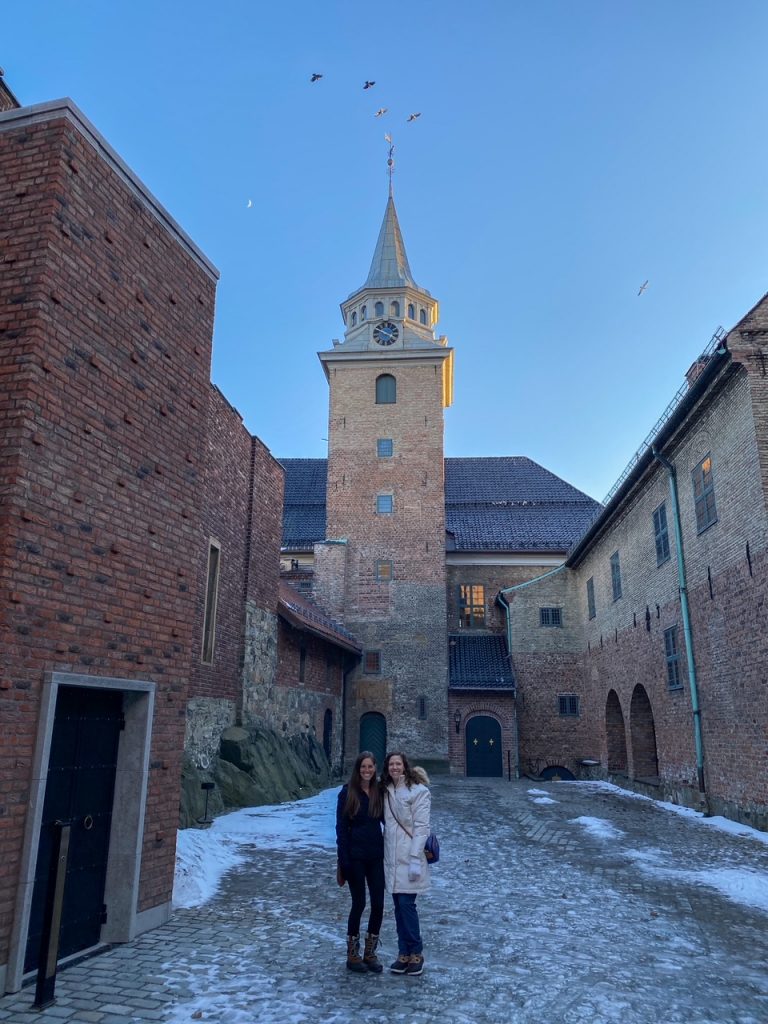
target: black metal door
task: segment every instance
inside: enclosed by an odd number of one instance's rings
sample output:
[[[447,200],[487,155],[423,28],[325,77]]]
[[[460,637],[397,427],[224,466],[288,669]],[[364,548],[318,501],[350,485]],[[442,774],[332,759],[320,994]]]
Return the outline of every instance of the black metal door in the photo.
[[[360,729],[359,752],[366,750],[373,753],[377,763],[378,772],[382,772],[386,748],[387,735],[386,720],[382,714],[373,712],[363,714],[360,720]]]
[[[467,776],[500,777],[503,773],[503,761],[500,723],[489,716],[475,716],[468,721],[466,728],[466,772]]]
[[[62,913],[59,959],[98,943],[103,920],[104,895],[119,737],[122,721],[122,692],[62,686],[58,693],[52,737],[26,952],[25,971],[36,969],[38,963],[51,853],[54,823],[58,820],[72,823]]]

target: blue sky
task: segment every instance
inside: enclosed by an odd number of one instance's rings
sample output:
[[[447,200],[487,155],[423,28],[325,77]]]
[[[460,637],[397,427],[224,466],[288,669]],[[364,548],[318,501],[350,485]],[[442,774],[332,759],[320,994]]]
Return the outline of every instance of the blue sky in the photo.
[[[276,456],[325,456],[328,389],[316,354],[343,333],[338,305],[366,276],[387,197],[385,131],[396,144],[395,198],[415,280],[441,301],[440,330],[455,348],[455,402],[446,414],[446,455],[527,455],[599,499],[604,496],[680,385],[686,370],[719,325],[730,328],[768,289],[768,150],[765,56],[768,45],[768,5],[762,0],[625,0],[388,0],[294,0],[279,6],[256,2],[27,0],[4,11],[1,59],[7,83],[24,105],[69,95],[220,270],[212,378]]]

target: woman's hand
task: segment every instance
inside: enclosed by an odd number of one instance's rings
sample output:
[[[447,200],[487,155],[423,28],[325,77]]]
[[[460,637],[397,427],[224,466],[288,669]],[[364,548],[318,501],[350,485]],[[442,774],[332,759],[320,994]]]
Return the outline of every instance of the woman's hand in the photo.
[[[409,861],[408,876],[408,881],[415,882],[421,877],[422,866],[420,858],[411,857]]]

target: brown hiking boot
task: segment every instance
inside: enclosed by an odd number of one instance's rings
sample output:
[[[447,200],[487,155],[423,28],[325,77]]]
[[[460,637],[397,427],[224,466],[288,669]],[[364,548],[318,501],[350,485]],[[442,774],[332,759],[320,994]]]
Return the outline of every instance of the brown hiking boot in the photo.
[[[359,973],[367,973],[367,968],[360,954],[360,949],[359,936],[347,936],[347,955],[346,966],[348,970]]]
[[[368,970],[374,973],[381,973],[383,970],[383,966],[376,955],[376,950],[379,943],[379,939],[378,935],[367,933],[365,940],[364,956],[363,957],[364,963]]]

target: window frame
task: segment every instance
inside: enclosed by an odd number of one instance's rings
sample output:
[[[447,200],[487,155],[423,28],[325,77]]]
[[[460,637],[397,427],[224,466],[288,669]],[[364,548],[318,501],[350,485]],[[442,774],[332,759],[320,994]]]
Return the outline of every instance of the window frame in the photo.
[[[394,495],[390,492],[376,494],[376,515],[392,515],[394,512]],[[383,505],[388,501],[389,507],[384,509]]]
[[[462,630],[486,629],[487,612],[486,601],[486,589],[483,583],[458,583],[457,588],[458,628]],[[463,591],[469,591],[469,600],[464,599]],[[478,589],[481,593],[479,602],[475,593]],[[464,621],[464,612],[468,612],[468,622]]]
[[[376,447],[377,445],[377,458],[392,458],[394,454],[394,442],[392,438],[377,438]],[[388,452],[386,449],[388,445]]]
[[[617,549],[610,557],[612,595],[614,603],[623,597],[621,578],[620,554]]]
[[[595,598],[594,577],[590,577],[586,582],[586,587],[588,611],[588,619],[591,620],[596,618],[596,605]]]
[[[653,518],[654,538],[656,551],[657,567],[661,566],[671,558],[671,549],[669,539],[669,534],[668,523],[666,513],[666,503],[664,500],[653,512]],[[663,524],[660,522],[663,517]]]
[[[715,496],[712,455],[710,451],[694,468],[691,472],[694,507],[698,535],[703,533],[718,521]],[[708,462],[708,468],[704,468]],[[711,495],[711,506],[709,499]]]
[[[388,559],[378,559],[375,563],[375,578],[377,582],[389,583],[393,580],[394,572],[394,564],[392,560]],[[389,570],[385,570],[382,574],[382,568],[387,566]]]
[[[363,651],[362,666],[362,671],[364,675],[381,675],[381,651],[377,649],[367,649]]]
[[[578,694],[568,693],[563,694],[558,694],[558,709],[560,717],[580,717],[580,699]]]
[[[377,375],[375,383],[375,404],[382,405],[397,404],[397,381],[394,375],[390,373],[385,373]]]
[[[201,663],[208,665],[213,664],[216,648],[216,629],[221,566],[221,543],[213,538],[209,538],[208,547],[208,559],[206,575],[205,603],[204,608],[201,650]]]
[[[540,615],[539,622],[540,627],[553,628],[562,628],[563,623],[562,618],[562,607],[556,606],[547,606],[539,608]]]
[[[663,634],[667,676],[667,687],[669,691],[677,691],[683,689],[684,682],[681,661],[681,651],[677,643],[678,624],[676,623],[666,629]]]

